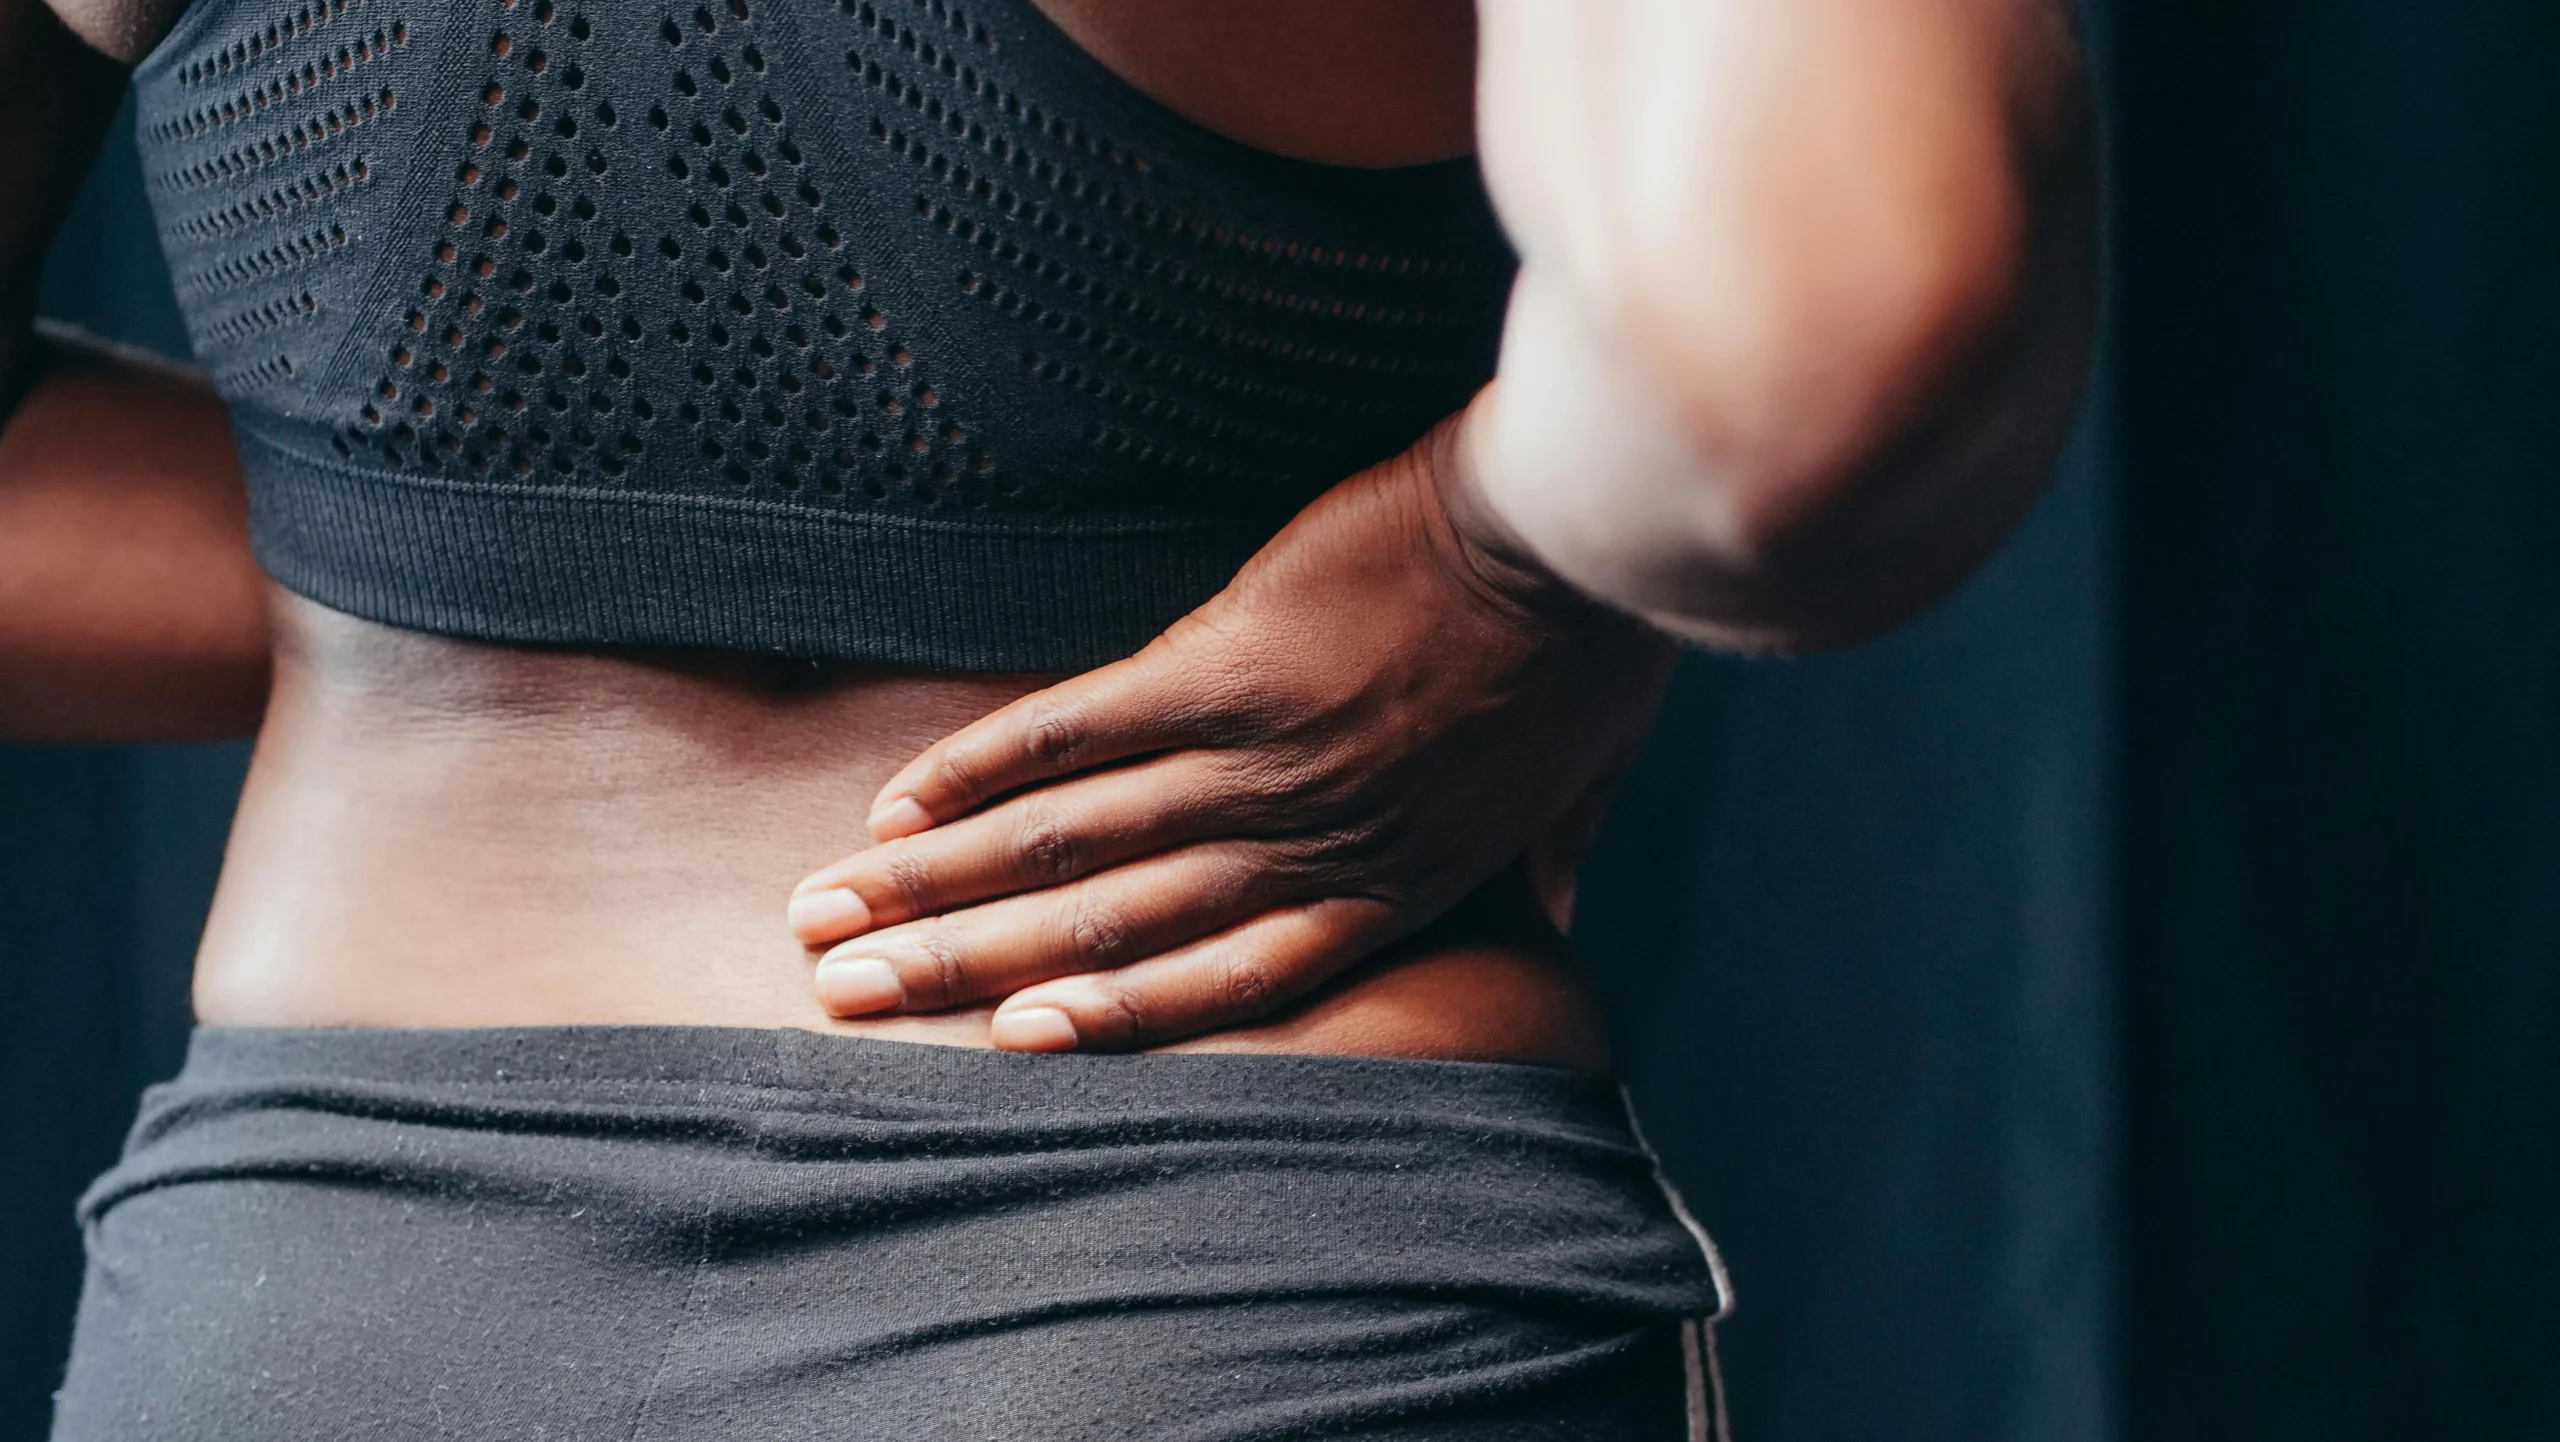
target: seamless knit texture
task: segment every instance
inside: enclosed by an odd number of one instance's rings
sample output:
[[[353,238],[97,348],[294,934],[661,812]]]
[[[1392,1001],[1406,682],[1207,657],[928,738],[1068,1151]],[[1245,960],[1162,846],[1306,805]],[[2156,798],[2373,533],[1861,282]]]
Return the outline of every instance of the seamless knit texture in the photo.
[[[1687,1435],[1678,1322],[1713,1312],[1716,1286],[1604,1078],[1536,1068],[1301,1056],[1025,1057],[772,1031],[573,1028],[442,1032],[200,1032],[181,1078],[148,1097],[125,1158],[83,1201],[91,1264],[56,1442],[230,1439],[952,1439],[1676,1439]]]
[[[1408,445],[1491,377],[1513,260],[1472,161],[1375,172],[1291,161],[1218,138],[1152,103],[1085,54],[1025,0],[200,0],[135,76],[147,181],[197,351],[233,408],[261,560],[281,582],[328,605],[393,624],[500,641],[710,646],[957,669],[1072,670],[1131,652],[1214,590],[1320,490]]]

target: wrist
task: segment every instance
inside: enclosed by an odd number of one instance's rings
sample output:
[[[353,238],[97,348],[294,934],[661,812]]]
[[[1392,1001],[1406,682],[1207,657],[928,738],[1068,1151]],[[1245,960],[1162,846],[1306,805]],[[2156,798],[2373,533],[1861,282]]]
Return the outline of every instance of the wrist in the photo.
[[[1504,608],[1558,629],[1601,623],[1640,624],[1570,583],[1548,564],[1502,514],[1484,490],[1476,460],[1480,452],[1477,436],[1496,388],[1489,383],[1467,408],[1435,429],[1418,450],[1426,470],[1435,531],[1449,569]]]
[[[1439,504],[1457,538],[1497,564],[1532,576],[1554,578],[1554,571],[1543,563],[1514,526],[1496,508],[1484,490],[1478,459],[1482,451],[1481,432],[1499,381],[1482,387],[1474,401],[1433,436],[1432,474]]]

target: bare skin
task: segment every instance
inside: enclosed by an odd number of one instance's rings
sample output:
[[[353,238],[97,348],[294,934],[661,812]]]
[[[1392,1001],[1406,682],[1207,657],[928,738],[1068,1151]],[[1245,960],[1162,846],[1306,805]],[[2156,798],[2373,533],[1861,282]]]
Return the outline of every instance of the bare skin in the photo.
[[[1360,166],[1401,166],[1448,159],[1474,153],[1475,0],[1286,0],[1034,0],[1035,5],[1074,40],[1137,88],[1204,127],[1266,150],[1315,161]]]
[[[96,461],[95,436],[121,403],[129,445],[159,455],[226,456],[220,413],[198,382],[166,378],[125,358],[92,355],[50,369],[7,439],[19,452],[0,503],[50,507],[18,534],[94,533],[159,514],[178,539],[155,556],[120,550],[157,573],[149,623],[197,611],[213,632],[174,650],[203,664],[203,677],[173,678],[168,654],[110,655],[87,676],[33,675],[24,694],[95,719],[136,688],[124,734],[222,734],[271,682],[253,768],[197,968],[196,1010],[207,1025],[430,1026],[647,1023],[787,1027],[982,1046],[995,999],[931,1014],[836,1020],[811,992],[811,954],[786,928],[783,905],[797,879],[861,842],[873,793],[928,744],[1056,677],[924,676],[780,665],[734,658],[548,653],[471,644],[381,627],[276,593],[263,627],[234,600],[245,560],[236,479],[223,467],[156,466],[156,489]],[[1277,1050],[1605,1064],[1603,1032],[1561,940],[1516,874],[1496,881],[1434,931],[1272,1018],[1183,1043],[1191,1049]],[[1266,92],[1232,128],[1241,138],[1321,159],[1372,162],[1465,149],[1471,35],[1412,24],[1448,6],[1320,8],[1342,53],[1370,53],[1369,28],[1397,53],[1436,47],[1436,68],[1459,82],[1350,126],[1332,105],[1300,135],[1267,123],[1289,109]],[[54,649],[91,658],[151,626],[110,614],[83,648],[48,631]],[[1060,10],[1077,31],[1188,85],[1122,32]],[[143,22],[92,2],[75,18],[128,51]],[[1160,16],[1157,27],[1196,65],[1205,50]],[[21,707],[11,719],[21,730],[65,730]],[[1218,88],[1254,97],[1242,74],[1230,66]]]
[[[610,1023],[785,1026],[984,1046],[989,1006],[844,1023],[830,1018],[810,992],[808,955],[783,926],[777,899],[793,879],[843,847],[874,790],[920,748],[1045,679],[835,672],[738,658],[526,653],[395,631],[280,596],[275,690],[198,967],[199,1017],[213,1025],[440,1026]],[[1280,1021],[1194,1043],[1207,1048],[1382,1052],[1597,1064],[1602,1043],[1561,951],[1535,910],[1518,894],[1485,898],[1463,926],[1484,941],[1424,948]]]
[[[1559,919],[1569,898],[1574,816],[1593,816],[1608,770],[1558,776],[1559,758],[1605,754],[1619,738],[1564,697],[1595,694],[1630,713],[1646,653],[1548,604],[1559,591],[1713,645],[1778,652],[1857,641],[1905,620],[1967,575],[2034,502],[2070,423],[2095,321],[2095,173],[2090,108],[2066,8],[2040,0],[1479,0],[1478,119],[1493,193],[1522,256],[1498,379],[1437,439],[1319,500],[1224,594],[1140,655],[1024,700],[935,745],[874,802],[873,846],[803,880],[793,919],[805,941],[834,944],[816,973],[829,1007],[848,1016],[1001,990],[997,1043],[1028,1048],[1113,1045],[1250,1014],[1247,999],[1297,996],[1427,916],[1503,857],[1527,854]],[[1361,102],[1331,88],[1359,64],[1307,65],[1304,35],[1232,1],[1089,0],[1055,6],[1096,54],[1130,53],[1149,24],[1195,37],[1197,69],[1170,46],[1123,68],[1159,95],[1259,144],[1303,149],[1252,97],[1194,89],[1218,50],[1257,47],[1340,116]],[[1061,917],[1168,907],[1217,934],[1141,927],[1137,947],[1081,948]],[[1382,585],[1385,576],[1474,575],[1514,624],[1488,627],[1455,587]],[[1443,71],[1425,63],[1379,88],[1427,97]],[[1426,157],[1431,126],[1415,126],[1399,158]],[[1470,764],[1509,752],[1522,762],[1503,775]]]
[[[151,0],[0,0],[0,188],[35,202],[0,214],[10,325],[0,329],[0,396],[24,396],[1,443],[0,605],[0,734],[77,739],[229,734],[266,707],[258,759],[199,970],[199,1013],[212,1024],[415,1025],[652,1022],[796,1026],[962,1044],[1334,1051],[1600,1065],[1601,1030],[1559,935],[1574,856],[1657,693],[1670,631],[1748,648],[1791,648],[1871,635],[1952,586],[2026,508],[2060,440],[2085,357],[2092,285],[2085,96],[2055,0],[1477,0],[1034,0],[1078,43],[1162,103],[1242,142],[1314,161],[1384,166],[1465,154],[1481,112],[1497,197],[1528,258],[1499,384],[1430,441],[1328,492],[1221,596],[1140,656],[1086,677],[936,677],[770,667],[736,658],[536,653],[407,635],[285,599],[254,605],[227,437],[203,383],[99,351],[33,346],[22,319],[33,263],[114,101],[113,56],[146,49],[175,7]]]

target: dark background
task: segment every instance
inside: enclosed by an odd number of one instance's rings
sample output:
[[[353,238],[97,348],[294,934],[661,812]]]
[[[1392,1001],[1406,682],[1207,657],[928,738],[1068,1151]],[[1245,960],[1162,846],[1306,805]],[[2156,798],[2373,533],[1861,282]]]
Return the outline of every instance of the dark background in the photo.
[[[1915,626],[1854,654],[1780,665],[1693,659],[1587,880],[1583,933],[1619,1018],[1622,1064],[1672,1168],[1730,1253],[1744,1307],[1726,1333],[1740,1432],[1753,1442],[1891,1437],[1919,1442],[2345,1442],[2560,1436],[2560,668],[2560,9],[2498,0],[2126,0],[2098,25],[2114,159],[2113,332],[2090,418],[2050,501],[1980,579]],[[0,1442],[41,1437],[78,1274],[69,1200],[111,1156],[139,1085],[173,1068],[185,1029],[184,974],[245,756],[239,748],[0,751]],[[127,339],[183,350],[128,148],[105,163],[50,273],[48,308]]]

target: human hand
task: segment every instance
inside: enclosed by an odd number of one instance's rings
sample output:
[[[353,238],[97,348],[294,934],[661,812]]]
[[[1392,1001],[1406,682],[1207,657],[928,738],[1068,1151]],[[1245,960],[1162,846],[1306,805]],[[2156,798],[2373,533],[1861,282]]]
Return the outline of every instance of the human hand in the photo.
[[[1228,587],[1137,655],[1025,697],[928,748],[882,788],[869,821],[878,844],[813,874],[794,891],[791,924],[809,946],[835,944],[816,968],[818,998],[835,1016],[938,1010],[1002,995],[993,1041],[1007,1050],[1122,1049],[1155,1044],[1265,1016],[1433,919],[1504,867],[1523,861],[1561,925],[1573,865],[1649,724],[1676,648],[1645,625],[1601,608],[1524,563],[1470,520],[1457,486],[1459,426],[1450,423],[1408,452],[1326,492],[1251,560]]]

